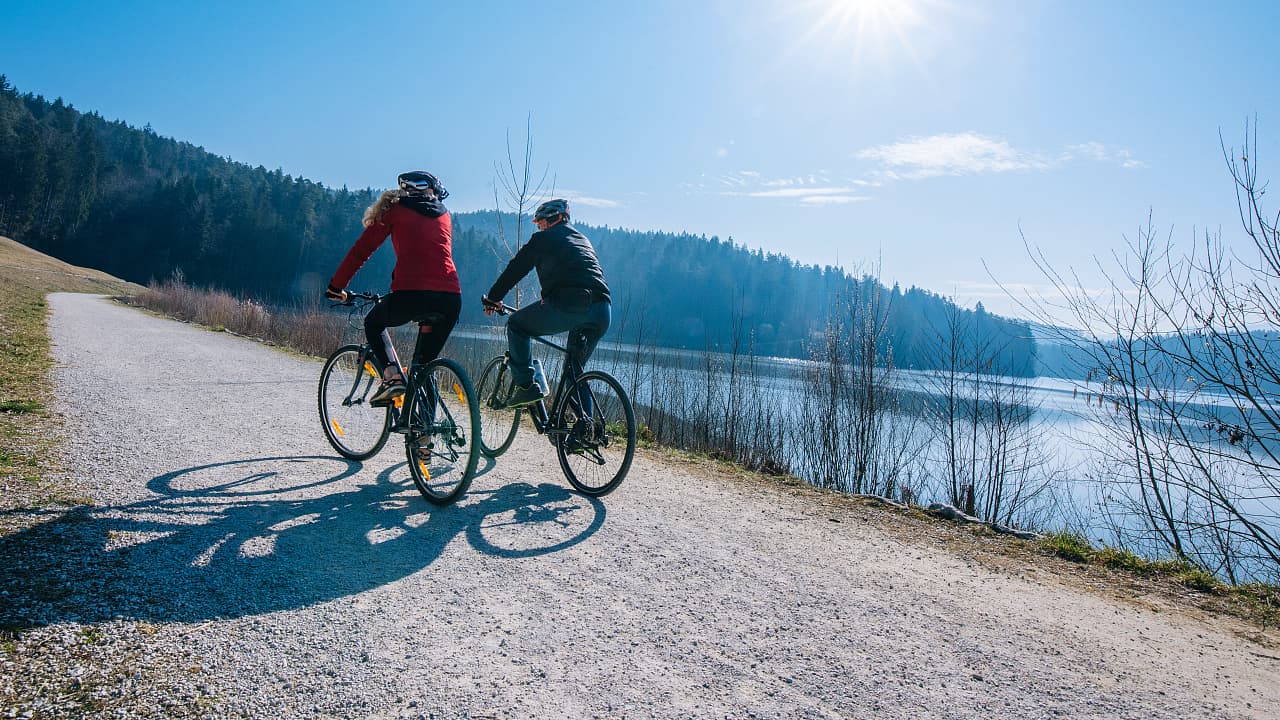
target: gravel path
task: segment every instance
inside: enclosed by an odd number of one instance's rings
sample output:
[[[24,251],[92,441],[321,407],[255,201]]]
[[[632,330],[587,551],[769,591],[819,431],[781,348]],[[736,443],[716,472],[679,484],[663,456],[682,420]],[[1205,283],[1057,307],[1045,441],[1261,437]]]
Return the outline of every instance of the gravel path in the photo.
[[[550,447],[525,427],[511,452],[488,466],[459,505],[436,510],[415,492],[396,441],[364,465],[342,461],[325,444],[313,402],[320,363],[286,355],[242,339],[152,317],[89,295],[50,295],[61,411],[67,418],[75,480],[97,504],[0,539],[0,620],[23,633],[0,677],[22,701],[12,716],[372,717],[507,717],[1280,718],[1279,653],[1238,638],[1229,622],[1147,610],[1045,580],[996,572],[925,541],[906,541],[876,525],[873,513],[836,512],[803,497],[742,483],[642,451],[622,489],[599,502],[569,493]]]

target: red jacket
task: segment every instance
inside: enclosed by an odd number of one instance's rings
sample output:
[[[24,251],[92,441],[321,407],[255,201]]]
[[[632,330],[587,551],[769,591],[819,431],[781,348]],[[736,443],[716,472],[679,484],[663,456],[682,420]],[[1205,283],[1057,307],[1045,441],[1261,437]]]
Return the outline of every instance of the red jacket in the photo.
[[[451,251],[451,216],[447,211],[433,218],[399,204],[394,204],[386,212],[382,221],[367,227],[346,255],[329,284],[336,289],[345,289],[354,275],[390,234],[396,257],[390,287],[391,291],[408,290],[426,290],[461,294],[461,290]]]

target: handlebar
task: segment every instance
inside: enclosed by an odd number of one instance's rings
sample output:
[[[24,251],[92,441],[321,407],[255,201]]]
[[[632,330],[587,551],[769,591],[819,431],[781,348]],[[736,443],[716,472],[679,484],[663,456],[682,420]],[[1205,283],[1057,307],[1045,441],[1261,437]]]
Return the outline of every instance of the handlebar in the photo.
[[[482,301],[485,307],[494,309],[499,315],[505,316],[515,312],[520,308],[507,305],[503,302],[500,301],[495,303],[487,300],[487,298],[482,298]]]
[[[333,302],[330,307],[354,307],[357,300],[367,301],[376,304],[387,296],[369,292],[352,292],[348,291],[348,299],[344,302]]]

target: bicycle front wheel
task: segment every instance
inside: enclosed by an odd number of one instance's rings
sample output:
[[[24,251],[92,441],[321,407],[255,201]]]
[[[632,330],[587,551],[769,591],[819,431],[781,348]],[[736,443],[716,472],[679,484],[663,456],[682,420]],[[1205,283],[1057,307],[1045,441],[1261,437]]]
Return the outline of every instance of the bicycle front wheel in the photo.
[[[451,359],[439,358],[419,369],[415,368],[412,393],[406,400],[403,413],[408,418],[406,432],[406,453],[410,472],[416,487],[427,500],[438,505],[446,505],[455,501],[466,492],[475,474],[480,452],[480,411],[473,386],[465,371]]]
[[[477,390],[480,405],[481,423],[480,439],[482,452],[488,457],[495,458],[501,455],[511,446],[520,422],[520,410],[507,408],[505,404],[507,387],[510,382],[504,355],[491,360],[482,372]]]
[[[333,448],[344,457],[354,460],[365,460],[377,453],[388,439],[390,426],[389,408],[371,407],[367,400],[375,394],[380,379],[378,373],[369,361],[363,346],[353,344],[341,347],[328,358],[322,368],[318,391],[318,410],[325,435]]]
[[[557,453],[561,467],[570,484],[578,491],[589,496],[603,496],[615,490],[625,478],[633,459],[636,442],[636,425],[632,404],[619,382],[604,372],[590,371],[581,375],[561,398],[554,415],[554,427],[565,431],[556,442]]]

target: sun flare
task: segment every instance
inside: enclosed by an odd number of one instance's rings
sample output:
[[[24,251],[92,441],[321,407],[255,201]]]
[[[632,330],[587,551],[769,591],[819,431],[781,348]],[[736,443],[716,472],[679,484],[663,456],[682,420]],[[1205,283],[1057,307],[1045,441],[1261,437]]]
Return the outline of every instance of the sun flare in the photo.
[[[805,23],[809,26],[800,43],[822,49],[833,55],[850,57],[856,65],[872,59],[884,61],[895,55],[905,54],[918,63],[917,50],[913,43],[914,31],[922,30],[926,20],[925,5],[937,0],[808,0],[791,5],[791,11],[809,16]]]
[[[878,32],[885,29],[894,30],[905,29],[920,23],[920,9],[914,0],[824,0],[823,4],[829,6],[820,24],[834,27],[837,34],[843,34],[851,28],[859,35],[868,32]]]

